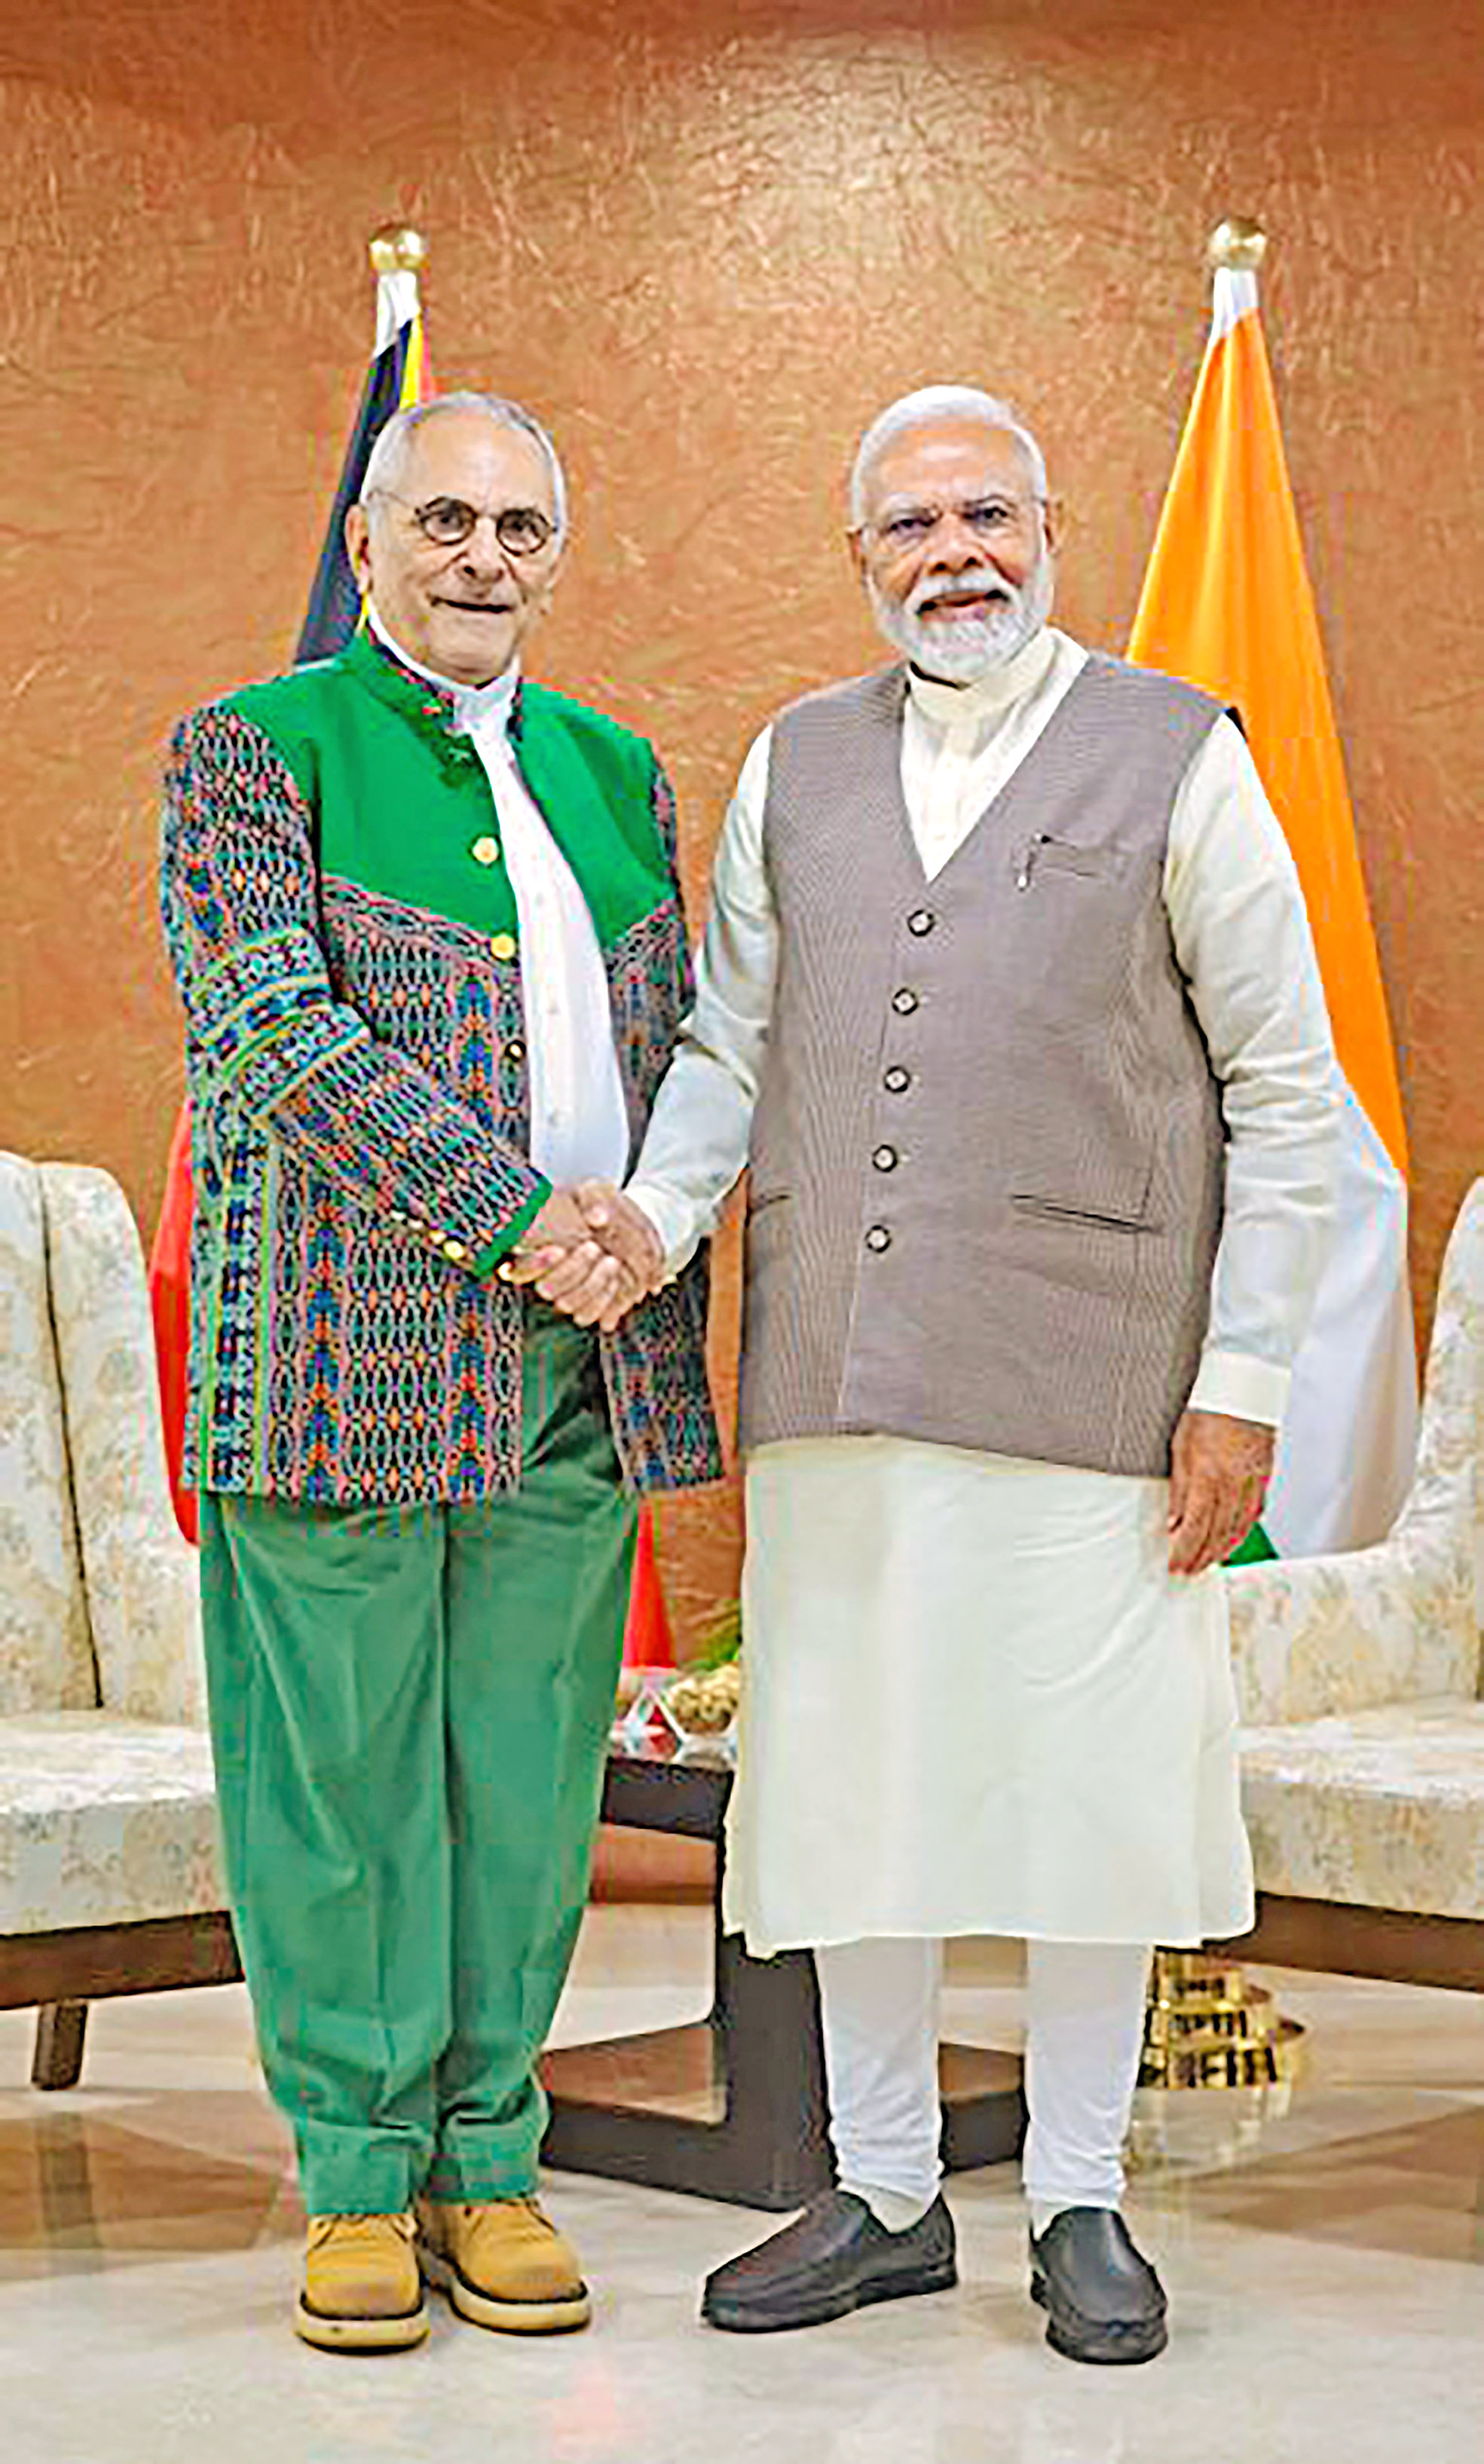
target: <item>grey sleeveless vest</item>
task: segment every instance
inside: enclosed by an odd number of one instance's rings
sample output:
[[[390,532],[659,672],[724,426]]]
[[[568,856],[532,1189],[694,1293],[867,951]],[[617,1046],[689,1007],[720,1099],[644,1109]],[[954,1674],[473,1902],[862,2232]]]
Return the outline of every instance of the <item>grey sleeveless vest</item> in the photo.
[[[1174,952],[1161,885],[1176,791],[1220,706],[1184,684],[1094,654],[1025,759],[949,862],[928,883],[912,838],[899,780],[905,673],[897,668],[807,697],[775,722],[764,827],[765,860],[781,930],[778,977],[751,1153],[741,1421],[743,1446],[809,1436],[877,1432],[1112,1472],[1160,1476],[1199,1361],[1221,1218],[1224,1136],[1218,1087]]]

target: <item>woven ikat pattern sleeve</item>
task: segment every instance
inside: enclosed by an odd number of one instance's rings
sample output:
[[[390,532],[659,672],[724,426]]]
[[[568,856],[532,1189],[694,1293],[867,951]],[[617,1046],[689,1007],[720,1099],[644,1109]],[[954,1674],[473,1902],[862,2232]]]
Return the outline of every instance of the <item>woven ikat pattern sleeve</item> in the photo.
[[[540,1209],[550,1186],[514,1149],[501,1142],[426,1069],[374,1036],[357,1010],[338,1000],[319,935],[311,813],[293,773],[265,731],[219,706],[194,715],[176,730],[166,777],[162,887],[164,930],[187,1019],[193,1097],[204,1108],[230,1113],[337,1186],[350,1200],[480,1272],[489,1271]]]
[[[680,1015],[688,1011],[694,997],[694,973],[685,914],[678,856],[678,818],[674,789],[662,764],[655,756],[651,779],[651,800],[655,825],[665,854],[673,892],[682,922],[677,957],[677,991]]]

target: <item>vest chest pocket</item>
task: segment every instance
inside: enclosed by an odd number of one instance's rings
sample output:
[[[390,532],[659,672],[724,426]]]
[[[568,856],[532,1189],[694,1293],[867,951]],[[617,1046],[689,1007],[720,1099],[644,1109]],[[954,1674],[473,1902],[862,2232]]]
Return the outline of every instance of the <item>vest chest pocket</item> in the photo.
[[[1094,883],[1115,883],[1122,878],[1126,865],[1121,849],[1087,847],[1039,831],[1020,846],[1014,858],[1015,889],[1021,892],[1032,891],[1037,881],[1056,876],[1066,876]]]

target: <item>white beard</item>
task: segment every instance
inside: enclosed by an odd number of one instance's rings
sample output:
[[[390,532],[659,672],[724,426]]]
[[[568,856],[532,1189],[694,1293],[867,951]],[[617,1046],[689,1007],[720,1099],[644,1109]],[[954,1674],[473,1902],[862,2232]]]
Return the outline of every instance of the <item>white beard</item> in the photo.
[[[1005,594],[1002,601],[982,613],[927,623],[910,605],[890,601],[870,575],[866,588],[874,616],[885,639],[922,673],[950,684],[969,685],[1013,659],[1048,620],[1054,598],[1054,572],[1051,557],[1043,550],[1035,569],[1018,589],[996,575],[963,576],[959,583],[976,580]],[[938,596],[938,588],[920,586],[921,599]]]

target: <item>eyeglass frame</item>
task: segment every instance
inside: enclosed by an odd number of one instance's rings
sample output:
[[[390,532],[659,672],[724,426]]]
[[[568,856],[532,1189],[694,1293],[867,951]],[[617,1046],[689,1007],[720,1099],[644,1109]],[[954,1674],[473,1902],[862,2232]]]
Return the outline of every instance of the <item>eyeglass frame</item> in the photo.
[[[452,548],[465,544],[475,534],[481,521],[489,518],[494,526],[496,539],[503,552],[522,561],[542,554],[562,537],[557,522],[538,507],[527,505],[506,506],[496,512],[452,495],[438,495],[420,504],[384,486],[378,486],[363,502],[382,495],[409,510],[424,538],[436,547]],[[438,539],[427,530],[425,517],[440,504],[458,508],[470,517],[468,526],[452,539]],[[536,520],[545,526],[545,536],[536,544],[527,547],[514,545],[501,537],[500,524],[513,516]]]

